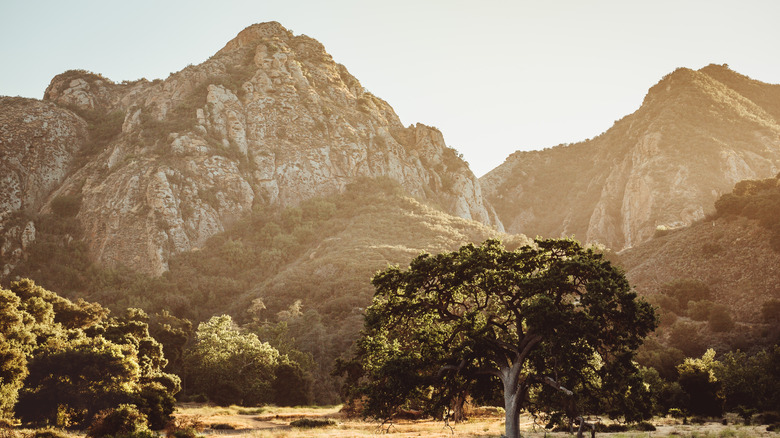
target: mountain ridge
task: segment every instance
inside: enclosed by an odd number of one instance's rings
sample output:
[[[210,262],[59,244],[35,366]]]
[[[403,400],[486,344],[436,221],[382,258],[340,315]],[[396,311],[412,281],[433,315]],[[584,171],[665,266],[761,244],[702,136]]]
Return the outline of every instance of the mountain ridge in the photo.
[[[667,75],[649,90],[640,109],[619,120],[607,131],[590,140],[536,151],[514,153],[500,166],[480,178],[484,190],[508,231],[549,236],[573,235],[585,241],[602,243],[616,250],[630,247],[651,238],[657,227],[678,227],[703,218],[716,198],[729,190],[737,181],[773,176],[780,166],[780,125],[774,116],[776,103],[766,109],[705,72],[716,74],[738,84],[740,89],[765,88],[775,95],[780,87],[751,80],[724,67],[712,65],[698,71],[681,68]]]
[[[45,101],[56,103],[89,122],[90,133],[100,133],[104,141],[92,148],[90,157],[47,197],[47,203],[62,197],[77,197],[80,201],[77,217],[83,224],[90,253],[106,266],[125,265],[139,271],[157,274],[165,272],[170,255],[198,247],[250,210],[267,205],[292,206],[306,199],[342,191],[349,182],[363,176],[388,176],[398,181],[412,195],[457,216],[478,221],[503,229],[491,206],[482,198],[480,183],[457,153],[447,146],[440,131],[421,124],[404,127],[390,105],[369,92],[313,38],[294,35],[277,22],[250,25],[204,63],[187,67],[163,80],[114,83],[100,75],[81,71],[69,71],[55,77],[45,92]],[[110,114],[123,114],[121,125],[110,131]]]

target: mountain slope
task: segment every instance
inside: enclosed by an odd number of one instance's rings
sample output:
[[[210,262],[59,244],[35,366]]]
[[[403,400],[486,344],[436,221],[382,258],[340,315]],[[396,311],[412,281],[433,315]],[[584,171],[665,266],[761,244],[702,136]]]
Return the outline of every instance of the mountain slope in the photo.
[[[715,212],[703,220],[681,229],[663,233],[647,242],[620,253],[620,259],[630,278],[640,291],[648,295],[656,294],[663,282],[679,279],[696,279],[709,285],[713,290],[715,300],[729,305],[744,320],[758,320],[761,305],[769,299],[780,299],[780,173],[773,178],[742,181],[736,184],[733,191],[722,196],[715,202]]]
[[[524,236],[510,236],[478,222],[452,216],[408,196],[400,185],[386,176],[377,179],[361,178],[348,186],[343,193],[323,198],[311,198],[294,207],[257,209],[243,217],[224,232],[215,234],[199,249],[176,254],[170,258],[170,270],[157,278],[123,269],[113,270],[91,264],[81,254],[82,247],[70,241],[77,230],[50,225],[74,219],[44,216],[39,237],[30,247],[30,256],[11,275],[31,278],[38,284],[58,290],[65,296],[101,302],[111,309],[139,307],[151,313],[169,311],[197,322],[222,313],[230,313],[238,323],[253,323],[267,332],[264,338],[290,344],[311,356],[318,403],[338,403],[337,385],[330,373],[333,361],[350,347],[363,323],[363,309],[370,304],[374,291],[370,281],[374,273],[392,264],[405,265],[421,252],[437,253],[454,250],[467,243],[480,243],[489,238],[499,238],[511,249],[531,242]]]
[[[87,123],[70,112],[51,103],[22,98],[0,97],[0,278],[6,275],[21,259],[25,250],[35,238],[35,225],[31,218],[18,212],[35,212],[43,206],[50,192],[58,187],[76,167],[88,138]]]
[[[514,153],[501,165],[480,179],[485,193],[508,231],[547,236],[574,235],[582,240],[602,243],[616,250],[631,247],[650,238],[659,226],[675,228],[703,218],[719,195],[729,191],[736,181],[773,176],[780,166],[780,85],[765,84],[735,73],[724,66],[711,65],[698,71],[679,69],[665,77],[650,89],[641,107],[634,113],[616,122],[612,128],[592,140],[535,151]]]
[[[492,208],[483,201],[479,182],[453,149],[447,147],[439,130],[422,125],[404,127],[390,106],[364,89],[345,67],[335,63],[320,43],[306,36],[295,36],[276,22],[251,25],[205,63],[188,67],[164,80],[114,83],[99,75],[71,70],[52,79],[43,100],[68,108],[88,122],[92,142],[100,137],[85,165],[71,175],[49,196],[48,201],[65,197],[81,199],[77,218],[82,222],[89,251],[98,262],[110,266],[125,265],[139,271],[156,274],[166,271],[170,256],[197,247],[254,208],[295,205],[305,199],[337,192],[360,176],[388,176],[401,183],[408,193],[458,216],[502,228]],[[122,115],[122,124],[112,129],[116,113]]]

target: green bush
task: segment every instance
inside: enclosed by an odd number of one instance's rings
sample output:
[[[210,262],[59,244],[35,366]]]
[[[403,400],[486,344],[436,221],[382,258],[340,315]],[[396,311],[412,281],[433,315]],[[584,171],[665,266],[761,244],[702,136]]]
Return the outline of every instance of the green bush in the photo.
[[[146,416],[134,405],[125,404],[113,409],[101,411],[96,417],[87,432],[87,437],[101,438],[101,437],[134,435],[140,432],[148,431],[148,421]]]
[[[678,279],[678,280],[665,284],[661,288],[661,293],[676,298],[679,302],[679,308],[687,311],[688,303],[692,301],[711,300],[713,296],[713,293],[709,286],[700,280],[690,279]]]

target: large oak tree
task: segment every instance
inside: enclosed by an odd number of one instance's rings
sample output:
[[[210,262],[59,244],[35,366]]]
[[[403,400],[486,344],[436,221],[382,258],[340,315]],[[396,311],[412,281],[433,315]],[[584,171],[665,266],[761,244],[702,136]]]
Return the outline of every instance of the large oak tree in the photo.
[[[502,394],[506,415],[506,437],[519,437],[519,414],[523,410],[565,413],[571,419],[590,411],[637,421],[649,410],[647,394],[632,359],[643,338],[657,326],[653,308],[635,296],[623,274],[597,253],[572,240],[537,240],[534,245],[507,252],[499,241],[488,241],[480,246],[467,245],[454,252],[435,255],[423,254],[412,261],[408,270],[392,267],[375,275],[373,281],[376,291],[373,303],[366,311],[365,325],[353,360],[339,364],[354,395],[364,397],[365,414],[387,419],[400,407],[447,408],[467,394],[485,393],[485,385],[494,382]]]

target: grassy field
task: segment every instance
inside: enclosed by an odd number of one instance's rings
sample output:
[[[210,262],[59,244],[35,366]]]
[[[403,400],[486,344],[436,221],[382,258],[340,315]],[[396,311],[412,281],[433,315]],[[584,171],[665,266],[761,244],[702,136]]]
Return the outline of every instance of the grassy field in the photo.
[[[285,408],[267,407],[260,408],[220,407],[192,404],[183,404],[178,409],[176,415],[179,419],[199,423],[203,429],[202,433],[207,436],[268,438],[273,437],[292,438],[315,437],[363,437],[385,435],[396,437],[420,437],[425,438],[444,437],[455,438],[478,437],[500,438],[504,430],[503,416],[480,416],[463,423],[448,425],[439,421],[398,421],[391,424],[385,424],[344,417],[339,411],[341,406]],[[658,430],[651,432],[598,433],[599,437],[605,435],[616,438],[663,437],[685,438],[706,437],[719,438],[780,437],[780,433],[766,431],[766,426],[745,426],[737,424],[736,418],[727,417],[730,424],[724,425],[719,422],[706,423],[701,425],[683,425],[681,421],[668,418],[656,418],[652,422]],[[539,426],[535,427],[532,419],[524,416],[522,431],[524,437],[569,437],[573,436],[560,432],[552,433]],[[304,428],[292,427],[289,423],[300,418],[315,419],[331,419],[335,421],[334,425],[318,428]]]

